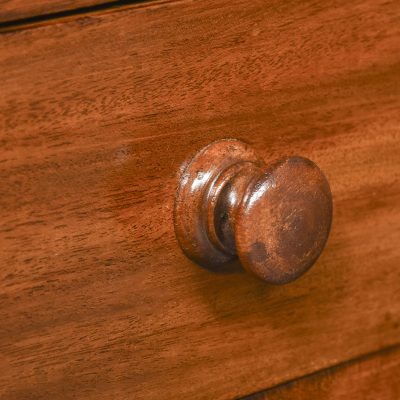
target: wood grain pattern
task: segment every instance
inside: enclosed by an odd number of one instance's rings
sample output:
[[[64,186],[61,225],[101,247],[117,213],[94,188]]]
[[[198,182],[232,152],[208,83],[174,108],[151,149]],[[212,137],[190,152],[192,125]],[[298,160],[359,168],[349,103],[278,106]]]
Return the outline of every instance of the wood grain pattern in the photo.
[[[109,3],[113,3],[116,1],[110,0],[36,0],[0,0],[0,22],[13,21],[37,16],[51,14],[86,7]]]
[[[316,373],[265,392],[244,398],[241,400],[306,400],[313,399],[336,400],[345,400],[349,399],[358,400],[398,400],[400,396],[400,350],[398,347],[386,350],[381,353],[370,356]]]
[[[0,397],[11,399],[119,399],[186,398],[225,399],[245,395],[400,341],[399,246],[400,226],[400,87],[399,3],[382,1],[324,2],[322,6],[311,2],[217,1],[181,3],[99,15],[0,36],[2,84],[1,109],[1,211]],[[235,137],[249,142],[267,160],[296,153],[314,160],[326,174],[331,185],[334,202],[333,228],[326,248],[312,271],[296,282],[284,287],[271,287],[233,268],[224,274],[214,274],[191,263],[180,251],[173,232],[172,212],[180,166],[202,146],[221,137]]]

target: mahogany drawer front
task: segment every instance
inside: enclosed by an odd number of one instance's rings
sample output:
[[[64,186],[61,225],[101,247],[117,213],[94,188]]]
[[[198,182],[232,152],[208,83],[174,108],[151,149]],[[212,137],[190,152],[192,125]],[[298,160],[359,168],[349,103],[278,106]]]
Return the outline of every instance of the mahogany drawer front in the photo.
[[[0,36],[2,82],[1,111],[1,255],[0,346],[2,354],[0,394],[5,398],[110,399],[190,398],[225,399],[247,395],[299,376],[398,343],[400,335],[399,247],[400,199],[400,91],[398,78],[400,71],[399,4],[375,1],[329,2],[318,8],[312,3],[206,1],[198,2],[146,3],[119,11],[64,20],[31,29],[6,32]],[[172,215],[180,168],[203,145],[228,136],[248,142],[267,160],[296,153],[314,160],[326,174],[331,186],[334,203],[333,228],[326,248],[312,271],[288,286],[270,286],[240,271],[220,275],[196,266],[182,254],[175,237]]]

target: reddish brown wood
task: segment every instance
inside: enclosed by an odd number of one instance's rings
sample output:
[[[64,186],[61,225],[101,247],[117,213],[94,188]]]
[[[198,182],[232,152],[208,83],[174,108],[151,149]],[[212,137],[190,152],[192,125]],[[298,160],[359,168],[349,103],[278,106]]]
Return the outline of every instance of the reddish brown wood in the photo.
[[[267,391],[244,398],[241,400],[305,400],[314,399],[337,400],[346,400],[350,399],[355,400],[398,400],[400,396],[400,349],[396,347],[346,363],[334,367],[277,387]]]
[[[195,398],[227,399],[251,393],[400,341],[399,245],[400,205],[400,87],[399,2],[371,1],[284,2],[204,0],[91,16],[34,29],[0,35],[1,94],[0,99],[1,181],[0,210],[0,398],[94,399]],[[287,287],[271,287],[238,270],[220,275],[199,268],[183,255],[175,238],[172,215],[180,166],[206,144],[226,136],[248,141],[267,162],[280,156],[300,154],[315,161],[328,177],[334,200],[334,221],[328,244],[313,270]]]
[[[306,272],[315,262],[323,250],[329,234],[332,218],[332,197],[328,182],[317,166],[309,160],[301,157],[288,157],[266,166],[245,143],[230,139],[224,139],[210,144],[200,151],[188,164],[182,172],[175,208],[175,228],[178,240],[187,256],[202,265],[209,267],[217,267],[233,259],[237,255],[242,265],[250,272],[267,282],[274,284],[283,284],[293,281]]]

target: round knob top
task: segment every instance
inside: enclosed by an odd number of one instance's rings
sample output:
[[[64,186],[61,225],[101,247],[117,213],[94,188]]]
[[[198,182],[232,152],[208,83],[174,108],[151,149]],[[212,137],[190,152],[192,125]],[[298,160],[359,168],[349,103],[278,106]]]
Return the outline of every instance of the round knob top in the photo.
[[[296,279],[311,267],[323,250],[329,234],[332,217],[332,200],[329,185],[325,177],[317,166],[309,160],[301,157],[291,157],[280,161],[272,166],[260,172],[250,180],[238,209],[235,221],[235,240],[237,253],[241,262],[244,267],[266,281],[279,284],[286,283]]]
[[[201,265],[215,268],[237,256],[244,268],[265,281],[276,284],[287,283],[299,277],[311,267],[323,250],[329,234],[332,217],[332,197],[328,182],[318,167],[310,160],[300,157],[289,157],[267,166],[248,145],[236,140],[222,140],[211,144],[203,149],[189,162],[184,170],[178,190],[175,209],[175,228],[178,239],[186,255]]]

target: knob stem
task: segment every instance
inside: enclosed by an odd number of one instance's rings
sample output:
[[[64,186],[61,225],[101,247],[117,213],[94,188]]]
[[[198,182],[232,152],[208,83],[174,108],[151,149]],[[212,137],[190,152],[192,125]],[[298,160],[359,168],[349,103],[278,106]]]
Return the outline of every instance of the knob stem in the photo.
[[[260,168],[258,164],[253,162],[238,162],[221,172],[220,176],[210,185],[209,195],[205,199],[206,204],[208,204],[208,233],[213,243],[228,255],[233,256],[237,255],[235,240],[235,223],[237,213],[250,181],[254,178],[254,175],[260,172]]]

